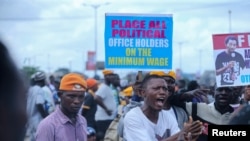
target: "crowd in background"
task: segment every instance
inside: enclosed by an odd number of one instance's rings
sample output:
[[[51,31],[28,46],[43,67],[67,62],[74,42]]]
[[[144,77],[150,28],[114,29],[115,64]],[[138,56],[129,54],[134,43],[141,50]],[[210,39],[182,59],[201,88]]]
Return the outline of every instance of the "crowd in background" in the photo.
[[[249,104],[250,99],[249,86],[229,87],[225,87],[225,89],[217,88],[216,85],[212,86],[200,85],[197,80],[193,80],[187,81],[183,79],[176,80],[176,75],[174,71],[165,72],[157,71],[152,71],[145,74],[146,75],[155,75],[163,77],[167,84],[169,93],[168,99],[165,104],[164,109],[172,112],[177,121],[179,129],[184,128],[184,123],[188,122],[190,114],[194,120],[198,120],[203,122],[203,127],[206,127],[210,124],[229,124],[229,118],[221,118],[226,115],[232,114],[243,104]],[[117,140],[122,140],[124,130],[122,129],[124,125],[118,125],[119,120],[117,122],[115,130],[110,129],[113,125],[111,123],[116,120],[118,116],[124,115],[133,108],[142,106],[143,101],[143,97],[139,95],[142,81],[138,77],[134,83],[121,83],[121,80],[118,74],[111,70],[103,70],[104,80],[100,81],[93,78],[87,78],[86,81],[88,87],[86,93],[82,107],[79,112],[83,116],[86,118],[87,124],[87,128],[89,140],[95,140],[99,141],[104,140],[112,140],[112,136],[117,135]],[[28,109],[34,106],[33,100],[29,100],[32,96],[31,95],[39,96],[39,92],[36,91],[37,87],[41,87],[41,91],[44,90],[43,103],[35,103],[41,105],[40,112],[41,117],[34,122],[31,118],[38,118],[34,113],[29,118],[29,124],[26,136],[35,140],[36,129],[39,122],[52,112],[54,111],[56,106],[61,102],[57,94],[59,83],[55,84],[53,75],[47,76],[44,72],[38,71],[31,78],[31,84],[28,97]],[[199,140],[206,140],[208,133],[207,128],[203,128],[202,134],[200,135]],[[224,93],[228,93],[232,92],[231,96],[224,96]],[[213,108],[214,104],[219,104],[214,108],[211,112],[211,105]],[[193,104],[197,106],[194,114]],[[115,134],[112,132],[118,132],[118,130],[123,130]],[[214,116],[215,109],[217,113]],[[123,121],[124,119],[118,118]],[[223,95],[221,96],[215,96],[217,95]],[[29,126],[35,126],[32,128]]]
[[[5,45],[0,43],[1,71],[1,90],[0,109],[2,114],[0,122],[1,126],[1,134],[0,140],[7,141],[20,141],[25,139],[33,141],[45,139],[52,140],[58,140],[58,138],[75,138],[80,141],[88,138],[88,141],[135,140],[155,139],[160,140],[198,140],[203,141],[207,140],[208,132],[208,125],[245,124],[249,124],[250,85],[233,87],[225,86],[223,87],[201,85],[195,80],[176,80],[176,75],[174,71],[162,72],[164,71],[152,71],[148,72],[143,76],[139,71],[134,82],[123,84],[118,74],[111,70],[103,70],[104,80],[99,80],[90,77],[86,78],[80,74],[72,73],[66,74],[59,80],[55,80],[53,74],[47,74],[42,71],[35,72],[30,78],[29,83],[25,83],[23,74],[17,69],[11,58]],[[65,123],[60,126],[58,119],[64,119]],[[72,131],[71,126],[78,130]],[[163,123],[168,126],[162,127]]]

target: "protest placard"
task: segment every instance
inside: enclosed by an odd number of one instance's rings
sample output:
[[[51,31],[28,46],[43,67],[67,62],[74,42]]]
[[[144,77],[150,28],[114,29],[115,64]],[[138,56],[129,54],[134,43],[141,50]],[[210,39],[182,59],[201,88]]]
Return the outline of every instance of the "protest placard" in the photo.
[[[214,58],[215,62],[216,82],[218,87],[229,86],[238,86],[249,85],[250,83],[250,33],[234,33],[232,34],[218,34],[212,35],[213,40]]]
[[[172,15],[160,14],[161,15],[149,14],[123,14],[109,13],[105,15],[105,68],[110,69],[126,69],[149,70],[149,69],[156,70],[168,70],[172,69],[172,42],[173,22]]]

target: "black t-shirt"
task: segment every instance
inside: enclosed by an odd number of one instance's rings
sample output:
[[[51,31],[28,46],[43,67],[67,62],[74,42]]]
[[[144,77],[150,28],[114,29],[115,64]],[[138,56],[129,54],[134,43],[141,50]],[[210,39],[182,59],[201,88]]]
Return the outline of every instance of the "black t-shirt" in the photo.
[[[216,58],[215,65],[217,70],[223,67],[227,66],[227,64],[231,61],[235,61],[235,64],[233,68],[229,68],[225,70],[225,71],[221,73],[221,85],[231,85],[234,83],[234,79],[233,81],[231,75],[234,74],[238,76],[240,75],[240,68],[244,69],[243,68],[245,67],[245,63],[243,58],[242,55],[237,52],[236,52],[229,54],[227,54],[224,50],[223,52],[219,54]]]
[[[87,124],[90,128],[91,127],[95,128],[95,115],[97,108],[97,104],[94,98],[94,96],[89,93],[86,93],[86,95],[84,99],[84,105],[83,103],[84,107],[83,105],[82,115],[86,118],[87,122]],[[84,108],[87,107],[89,108]]]

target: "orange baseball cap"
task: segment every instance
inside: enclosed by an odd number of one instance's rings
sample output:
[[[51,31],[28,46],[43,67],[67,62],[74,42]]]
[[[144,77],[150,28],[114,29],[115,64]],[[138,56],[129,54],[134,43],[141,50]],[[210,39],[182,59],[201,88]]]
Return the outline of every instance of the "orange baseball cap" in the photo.
[[[172,77],[174,79],[176,79],[176,73],[173,71],[169,71],[167,74],[167,76]]]
[[[94,85],[98,84],[97,80],[96,80],[92,78],[89,78],[85,81],[87,82],[87,86],[88,88],[92,88]]]
[[[148,74],[151,75],[164,76],[168,75],[163,71],[152,71]]]
[[[84,80],[83,76],[80,75],[76,73],[71,73],[64,75],[61,80],[59,90],[70,91],[86,91],[87,85],[86,81]]]
[[[130,98],[133,94],[133,90],[132,86],[129,86],[129,87],[125,89],[121,92],[124,96],[128,96],[129,97],[130,95]]]
[[[173,77],[171,78],[176,79],[176,73],[174,71],[170,71],[167,73],[166,73],[163,71],[152,71],[148,74],[152,75],[156,75],[165,77],[163,76]]]
[[[105,75],[113,74],[113,71],[111,70],[104,70],[102,71],[104,76]]]

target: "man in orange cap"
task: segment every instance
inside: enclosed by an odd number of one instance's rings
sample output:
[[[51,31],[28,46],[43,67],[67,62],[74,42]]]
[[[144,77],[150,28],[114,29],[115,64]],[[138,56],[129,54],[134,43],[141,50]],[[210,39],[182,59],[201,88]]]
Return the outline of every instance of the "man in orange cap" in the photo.
[[[88,87],[86,95],[84,99],[84,103],[82,107],[82,115],[86,118],[88,127],[91,127],[95,129],[96,131],[96,126],[95,115],[97,108],[97,104],[94,98],[95,96],[95,92],[97,91],[98,87],[98,83],[95,79],[91,78],[89,78],[85,81],[87,82],[87,87]]]
[[[113,74],[113,71],[111,70],[104,70],[102,71],[104,76],[111,74]]]
[[[120,92],[124,98],[125,104],[124,105],[128,104],[133,94],[133,87],[131,86],[129,86]]]
[[[176,82],[175,84],[176,76],[176,75],[174,71],[170,71],[164,75],[163,78],[166,82],[168,86],[168,93],[169,95],[167,100],[164,104],[164,109],[169,111],[176,119],[179,127],[181,130],[184,126],[184,123],[187,122],[188,122],[188,115],[184,109],[177,106],[171,105],[170,103],[172,102],[170,102],[174,94],[175,96],[176,92],[175,90]]]
[[[36,134],[36,141],[60,141],[64,140],[71,141],[86,141],[87,139],[87,126],[86,119],[78,113],[83,103],[87,87],[87,83],[81,75],[74,73],[70,73],[65,75],[64,75],[62,79],[61,80],[58,95],[59,96],[61,101],[60,104],[53,113],[52,113],[40,122]]]
[[[104,138],[106,131],[108,128],[110,124],[116,116],[117,114],[117,107],[114,94],[113,95],[113,91],[110,86],[113,84],[112,75],[113,77],[113,71],[108,70],[104,70],[103,72],[104,78],[104,83],[100,84],[98,89],[95,94],[95,99],[97,103],[98,104],[97,109],[95,116],[96,123],[97,129],[97,141],[102,141]]]

